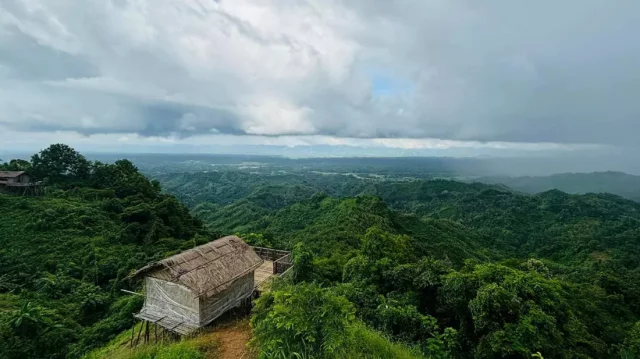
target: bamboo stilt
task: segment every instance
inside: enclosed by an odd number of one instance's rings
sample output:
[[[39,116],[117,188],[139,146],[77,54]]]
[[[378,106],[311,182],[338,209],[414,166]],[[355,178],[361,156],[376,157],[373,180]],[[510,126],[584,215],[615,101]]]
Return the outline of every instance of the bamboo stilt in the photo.
[[[140,332],[139,330],[138,335],[136,341],[136,345],[140,342],[140,338],[143,328],[144,323],[142,323],[140,328]],[[134,329],[135,331],[135,326]]]

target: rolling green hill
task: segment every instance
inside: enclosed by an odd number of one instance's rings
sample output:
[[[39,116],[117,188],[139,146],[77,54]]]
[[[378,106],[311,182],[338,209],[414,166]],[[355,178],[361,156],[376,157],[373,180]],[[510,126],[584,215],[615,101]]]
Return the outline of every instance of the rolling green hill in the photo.
[[[309,173],[266,175],[227,171],[211,174],[170,174],[157,177],[167,186],[164,193],[158,182],[148,180],[126,159],[110,164],[91,162],[65,145],[54,145],[21,164],[47,185],[46,195],[35,197],[0,193],[0,355],[9,358],[77,358],[86,354],[110,356],[133,324],[131,314],[141,306],[139,297],[123,296],[119,289],[138,289],[126,276],[135,268],[224,234],[239,234],[254,245],[292,250],[295,265],[290,277],[275,284],[271,291],[256,300],[251,319],[251,345],[258,358],[528,358],[539,351],[545,358],[636,358],[640,350],[640,203],[610,194],[573,195],[556,190],[524,195],[499,185],[471,184],[446,180],[402,181]],[[202,358],[210,343],[187,343],[123,353],[152,358],[184,353],[183,358]],[[176,197],[189,204],[190,212]]]
[[[246,237],[264,245],[297,249],[301,258],[308,251],[313,259],[304,278],[336,286],[356,305],[359,315],[370,325],[405,341],[416,342],[444,335],[443,329],[455,330],[459,339],[457,357],[497,357],[515,346],[523,346],[511,354],[518,357],[541,350],[545,357],[608,357],[622,355],[627,333],[640,316],[640,231],[640,204],[611,194],[572,195],[555,190],[534,195],[520,194],[501,187],[442,180],[402,182],[380,182],[368,186],[368,195],[341,199],[318,194],[292,205],[267,206],[247,197],[227,205],[203,203],[193,209],[204,221],[223,233],[254,233]],[[560,326],[559,322],[548,322],[557,333],[540,333],[538,345],[525,340],[521,331],[527,321],[537,321],[527,302],[550,317],[566,316],[578,327]],[[410,250],[400,259],[393,254],[400,249],[391,247],[382,250],[381,258],[367,258],[362,249],[373,229],[384,242],[406,237]],[[439,323],[438,329],[416,336],[408,334],[419,330],[411,325],[431,320]],[[474,305],[484,300],[492,324],[483,324]],[[396,315],[408,315],[404,324],[386,322]],[[543,297],[532,296],[535,286],[546,288]],[[587,338],[582,345],[557,338]],[[541,309],[548,300],[561,307]],[[513,280],[525,281],[522,288],[513,287]],[[426,287],[419,282],[423,275],[430,279]],[[513,302],[498,303],[498,294]],[[484,334],[478,329],[486,325],[492,327]],[[461,291],[460,285],[470,285],[469,292]],[[483,291],[500,291],[485,297]],[[392,315],[381,310],[394,307]],[[507,311],[500,315],[492,310]]]
[[[476,180],[487,183],[500,183],[519,191],[530,193],[537,193],[555,189],[574,194],[599,193],[611,193],[640,202],[640,176],[632,175],[620,172],[610,172],[574,173],[566,173],[535,177],[528,176],[524,177],[483,177]]]

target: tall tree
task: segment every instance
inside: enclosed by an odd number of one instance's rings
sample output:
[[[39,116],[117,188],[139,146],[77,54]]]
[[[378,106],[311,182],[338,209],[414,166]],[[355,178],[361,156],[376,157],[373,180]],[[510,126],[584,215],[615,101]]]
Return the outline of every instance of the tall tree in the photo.
[[[85,179],[89,176],[90,168],[90,164],[85,157],[69,146],[62,144],[53,144],[39,153],[32,156],[31,161],[33,166],[32,170],[35,176],[52,181],[60,181],[66,179]]]

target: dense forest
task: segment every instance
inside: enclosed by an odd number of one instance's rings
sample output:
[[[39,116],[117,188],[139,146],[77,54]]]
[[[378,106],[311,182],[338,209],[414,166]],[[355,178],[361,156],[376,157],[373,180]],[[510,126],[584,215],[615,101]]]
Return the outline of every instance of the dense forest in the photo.
[[[88,161],[80,154],[65,145],[53,145],[26,161],[13,161],[3,165],[3,170],[27,170],[46,184],[46,195],[30,196],[12,192],[0,193],[2,216],[0,223],[0,353],[2,358],[77,358],[93,348],[102,345],[133,324],[131,314],[141,306],[139,297],[123,296],[120,289],[132,288],[127,278],[131,271],[151,261],[194,245],[194,241],[203,243],[210,240],[200,221],[191,216],[186,207],[170,195],[161,193],[159,183],[146,179],[127,159],[108,164]]]
[[[498,184],[467,183],[444,179],[412,179],[324,173],[308,170],[290,172],[233,170],[176,172],[155,170],[150,181],[128,159],[110,163],[92,162],[65,145],[54,145],[27,160],[5,163],[5,170],[26,170],[44,182],[47,191],[41,196],[0,195],[3,219],[0,223],[0,351],[6,358],[78,358],[106,344],[133,325],[131,314],[141,306],[138,297],[124,296],[120,289],[139,289],[127,276],[138,266],[226,234],[238,234],[253,245],[293,250],[295,266],[292,277],[277,283],[254,304],[251,321],[253,337],[249,343],[258,358],[532,358],[640,358],[640,203],[611,194],[568,194],[555,189],[536,194],[523,194]],[[204,357],[199,351],[175,357],[194,358]],[[173,358],[158,351],[143,357]]]

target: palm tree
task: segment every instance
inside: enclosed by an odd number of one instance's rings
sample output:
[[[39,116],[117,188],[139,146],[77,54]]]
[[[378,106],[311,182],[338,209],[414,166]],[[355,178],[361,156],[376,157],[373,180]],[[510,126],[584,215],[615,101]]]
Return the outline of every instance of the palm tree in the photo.
[[[35,281],[35,285],[38,291],[38,292],[42,293],[51,298],[55,298],[59,295],[58,282],[57,277],[54,275],[49,273],[45,273],[45,275]]]
[[[9,322],[10,327],[20,336],[31,336],[37,333],[39,327],[44,323],[44,319],[42,316],[42,308],[34,305],[30,302],[28,302],[23,304],[19,310],[15,311]]]

